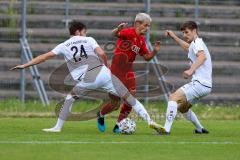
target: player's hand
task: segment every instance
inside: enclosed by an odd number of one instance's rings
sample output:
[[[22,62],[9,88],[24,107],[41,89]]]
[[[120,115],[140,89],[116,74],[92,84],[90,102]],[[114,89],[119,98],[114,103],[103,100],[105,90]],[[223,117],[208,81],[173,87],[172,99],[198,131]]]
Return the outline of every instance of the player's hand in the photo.
[[[184,71],[182,75],[184,79],[186,79],[190,78],[193,74],[194,72],[190,69],[185,71]]]
[[[119,31],[120,31],[126,27],[128,23],[123,23],[119,24],[117,28],[118,30]]]
[[[175,37],[175,33],[171,30],[166,30],[165,33],[165,35],[172,38],[174,35]]]
[[[160,50],[161,46],[161,45],[160,41],[156,41],[154,46],[154,50],[157,52]]]
[[[25,68],[24,65],[18,65],[14,67],[9,70],[23,69]]]

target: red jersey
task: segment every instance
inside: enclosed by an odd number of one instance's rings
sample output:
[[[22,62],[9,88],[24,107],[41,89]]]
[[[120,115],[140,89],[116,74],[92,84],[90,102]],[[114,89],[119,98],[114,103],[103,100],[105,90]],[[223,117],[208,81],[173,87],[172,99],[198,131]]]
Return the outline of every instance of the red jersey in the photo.
[[[116,43],[116,47],[112,61],[111,69],[112,73],[119,77],[119,76],[123,76],[127,74],[129,72],[133,72],[133,70],[132,66],[137,54],[138,55],[143,56],[144,54],[148,54],[149,52],[146,46],[146,44],[144,36],[136,34],[135,28],[131,27],[132,28],[126,28],[120,31],[119,34],[118,39]]]

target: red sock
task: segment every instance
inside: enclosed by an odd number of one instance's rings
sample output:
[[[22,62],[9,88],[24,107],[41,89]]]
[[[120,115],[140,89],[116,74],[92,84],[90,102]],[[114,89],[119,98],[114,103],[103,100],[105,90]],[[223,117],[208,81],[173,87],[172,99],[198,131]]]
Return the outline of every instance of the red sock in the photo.
[[[105,115],[113,111],[114,106],[113,106],[111,102],[109,102],[105,104],[102,108],[100,112],[101,115]]]
[[[113,111],[118,109],[119,107],[120,98],[111,94],[109,94],[109,97],[111,100],[102,104],[101,107],[102,105],[100,112],[100,114],[104,116],[105,115],[112,112]]]
[[[118,122],[119,122],[125,118],[127,118],[127,117],[130,113],[132,109],[132,107],[125,103],[124,103],[121,108],[121,110],[118,118]]]

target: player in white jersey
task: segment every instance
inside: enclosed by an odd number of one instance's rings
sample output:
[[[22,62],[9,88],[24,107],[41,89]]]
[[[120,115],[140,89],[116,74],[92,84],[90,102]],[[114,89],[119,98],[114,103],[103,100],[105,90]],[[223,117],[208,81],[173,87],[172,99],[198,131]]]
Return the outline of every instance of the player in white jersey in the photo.
[[[208,130],[203,127],[199,121],[195,113],[190,109],[192,105],[198,100],[206,95],[210,94],[212,86],[212,66],[211,57],[208,49],[202,39],[198,37],[198,27],[196,23],[192,21],[187,21],[181,26],[181,30],[186,41],[183,40],[176,36],[174,32],[170,30],[166,30],[166,35],[170,37],[176,41],[188,54],[188,58],[190,61],[190,68],[183,72],[183,78],[187,79],[192,77],[191,82],[181,87],[171,94],[169,98],[166,114],[166,121],[164,127],[166,132],[162,134],[170,134],[170,130],[175,117],[177,113],[177,110],[181,112],[187,120],[191,121],[196,127],[195,133],[200,134],[205,134],[209,133]]]
[[[91,37],[86,37],[86,26],[78,21],[73,21],[69,28],[70,38],[64,42],[58,45],[51,51],[44,54],[38,56],[27,63],[22,65],[17,65],[10,70],[21,69],[44,62],[44,61],[54,57],[57,55],[63,55],[67,64],[70,73],[75,82],[77,82],[70,93],[66,97],[65,101],[59,115],[56,125],[52,128],[42,130],[48,132],[60,132],[62,127],[70,112],[73,102],[83,96],[89,91],[100,89],[117,96],[121,98],[126,102],[131,105],[140,117],[147,121],[150,128],[154,129],[158,132],[164,132],[164,128],[160,125],[156,123],[152,120],[142,104],[132,96],[123,84],[113,75],[107,67],[107,57],[103,50],[99,46],[95,40]]]

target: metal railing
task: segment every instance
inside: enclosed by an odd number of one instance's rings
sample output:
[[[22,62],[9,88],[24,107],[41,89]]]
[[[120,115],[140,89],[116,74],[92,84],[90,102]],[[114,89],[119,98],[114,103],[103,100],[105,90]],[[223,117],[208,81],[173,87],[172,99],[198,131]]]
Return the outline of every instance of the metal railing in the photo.
[[[26,36],[27,38],[26,26],[27,4],[27,0],[22,0],[21,8],[22,12],[21,17],[21,36],[20,40],[21,50],[21,62],[22,64],[31,60],[32,58],[33,60],[32,52],[31,52]],[[31,66],[30,68],[30,72],[32,76],[34,83],[35,88],[41,100],[44,105],[48,105],[49,103],[45,88],[41,79],[40,74],[38,70],[37,66]],[[24,69],[20,71],[20,98],[23,103],[25,100],[25,71]]]
[[[33,79],[35,88],[36,89],[39,96],[41,100],[44,105],[49,105],[49,101],[47,96],[45,88],[41,79],[41,78],[40,74],[36,65],[29,67],[31,75]],[[21,37],[20,41],[22,52],[24,59],[24,61],[28,62],[32,59],[33,59],[32,53],[29,46],[27,39],[22,39]],[[23,79],[24,79],[24,77],[20,77]],[[22,97],[24,95],[20,96]],[[23,94],[25,93],[21,93]]]
[[[158,79],[158,83],[162,90],[164,94],[165,101],[168,101],[168,98],[170,94],[170,90],[165,82],[166,82],[166,79],[161,68],[160,68],[158,64],[159,64],[159,62],[156,56],[150,61],[152,62],[150,62],[152,67],[153,67],[155,75]],[[152,51],[153,49],[152,45],[150,41],[150,29],[147,34],[145,40],[146,38],[147,45],[149,50]],[[150,0],[144,0],[145,8],[145,12],[149,14],[150,14],[150,9],[151,11],[150,4]],[[149,73],[149,65],[147,65],[146,68],[146,72]],[[146,87],[145,90],[147,92],[148,92],[149,88]],[[147,101],[149,100],[145,100],[145,103],[149,102]],[[146,86],[148,86],[148,81],[146,81],[147,85]]]

